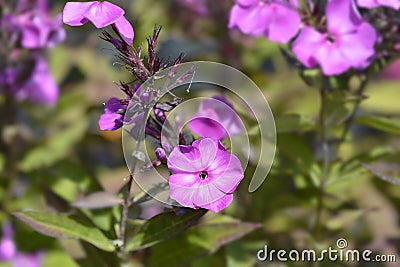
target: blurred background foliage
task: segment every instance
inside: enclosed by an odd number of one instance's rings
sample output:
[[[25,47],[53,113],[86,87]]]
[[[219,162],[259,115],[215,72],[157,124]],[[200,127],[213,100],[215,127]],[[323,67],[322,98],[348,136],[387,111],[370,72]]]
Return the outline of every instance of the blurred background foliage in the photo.
[[[367,98],[361,105],[348,137],[331,160],[320,232],[316,235],[312,230],[318,195],[317,181],[321,173],[321,157],[317,129],[320,104],[318,89],[306,85],[299,76],[294,66],[287,63],[278,46],[262,38],[251,38],[227,29],[228,12],[233,3],[227,0],[208,1],[208,14],[199,14],[179,1],[153,0],[115,0],[114,3],[124,8],[135,29],[134,46],[145,44],[145,38],[152,33],[154,25],[162,25],[159,55],[174,58],[181,52],[186,53],[186,60],[209,60],[228,64],[244,72],[262,89],[273,111],[277,126],[278,149],[273,167],[265,183],[254,194],[247,193],[248,179],[241,183],[232,203],[223,213],[249,222],[260,223],[261,227],[237,241],[221,247],[225,242],[223,238],[216,241],[198,227],[178,237],[132,254],[129,266],[224,266],[232,267],[267,265],[256,258],[256,252],[266,244],[273,249],[305,249],[334,247],[338,238],[346,238],[351,248],[370,249],[379,254],[395,254],[400,261],[400,231],[399,227],[400,191],[398,186],[378,178],[361,164],[368,164],[374,170],[397,179],[399,174],[400,94],[399,81],[381,75],[372,79],[365,93]],[[52,73],[60,86],[61,93],[56,107],[50,108],[24,103],[19,108],[16,123],[2,132],[3,137],[14,141],[13,152],[0,154],[0,169],[6,176],[0,188],[1,209],[0,216],[1,221],[13,220],[18,249],[25,252],[41,251],[45,253],[43,266],[113,266],[112,261],[101,258],[85,258],[85,254],[94,249],[91,245],[81,244],[73,240],[58,240],[40,235],[22,223],[9,216],[11,212],[23,210],[59,210],[65,206],[64,200],[72,203],[93,192],[103,190],[110,193],[117,193],[128,174],[121,147],[121,131],[101,132],[96,124],[103,109],[102,103],[112,96],[122,96],[116,83],[121,80],[128,81],[132,79],[116,59],[115,52],[110,45],[100,39],[101,31],[88,24],[82,27],[67,27],[67,40],[49,52],[48,56]],[[337,133],[349,111],[347,106],[353,102],[340,89],[330,104],[334,114],[330,123],[333,134]],[[117,211],[116,207],[93,210],[83,210],[85,214],[93,219],[97,227],[104,230],[111,229],[113,221],[111,215]],[[131,211],[131,218],[144,218],[151,215],[151,208],[163,207],[156,202],[134,207]],[[380,263],[352,263],[324,262],[319,266],[399,266]],[[376,162],[396,164],[397,168],[389,173],[387,167],[380,171]],[[308,263],[268,263],[269,266],[309,266]],[[51,9],[59,13],[66,2],[53,0]],[[140,194],[138,187],[134,186],[134,195]],[[190,239],[197,235],[197,243]],[[12,174],[16,179],[6,180]]]

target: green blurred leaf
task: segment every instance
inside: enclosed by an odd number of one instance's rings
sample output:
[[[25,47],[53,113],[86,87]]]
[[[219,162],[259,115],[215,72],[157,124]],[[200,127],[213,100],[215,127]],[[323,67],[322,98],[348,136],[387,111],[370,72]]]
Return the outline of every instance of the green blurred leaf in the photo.
[[[148,266],[160,266],[164,263],[168,263],[168,266],[187,266],[193,259],[213,253],[217,251],[222,246],[240,238],[261,226],[259,224],[243,222],[226,216],[217,216],[216,218],[193,227],[179,237],[170,240],[157,245],[153,247],[152,255],[149,260]]]
[[[69,127],[52,136],[51,138],[41,145],[29,151],[22,160],[19,166],[22,171],[31,171],[40,168],[48,167],[60,160],[64,158],[69,154],[71,147],[81,139],[87,130],[88,124],[88,120],[77,120]]]
[[[45,235],[57,238],[77,238],[86,241],[103,250],[108,251],[114,251],[114,247],[108,239],[99,229],[89,226],[84,225],[65,215],[55,213],[47,212],[25,211],[27,212],[16,212],[12,214],[23,221],[35,230]]]
[[[275,117],[275,121],[277,130],[278,133],[291,132],[297,132],[308,131],[313,129],[315,125],[315,122],[310,118],[309,117],[298,114],[286,114]]]
[[[381,117],[372,115],[370,116],[361,116],[356,118],[355,121],[357,123],[363,125],[382,131],[395,134],[400,134],[400,119],[398,118],[393,118]]]
[[[131,240],[127,243],[126,248],[127,251],[133,251],[141,249],[152,246],[156,244],[169,239],[181,233],[198,221],[206,212],[206,210],[195,210],[187,209],[183,215],[178,215],[173,211],[168,212],[160,214],[152,218],[144,224]]]

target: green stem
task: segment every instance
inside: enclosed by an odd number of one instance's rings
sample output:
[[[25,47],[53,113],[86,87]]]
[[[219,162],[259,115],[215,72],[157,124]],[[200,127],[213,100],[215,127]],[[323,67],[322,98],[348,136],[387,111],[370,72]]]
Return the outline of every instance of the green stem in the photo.
[[[124,195],[122,214],[121,213],[120,230],[119,238],[123,243],[123,244],[120,251],[125,252],[125,245],[127,240],[126,231],[126,226],[128,218],[129,210],[129,208],[131,204],[131,193],[135,171],[137,163],[137,158],[133,156],[130,172],[129,178]],[[142,137],[144,137],[145,128],[146,122],[146,117],[148,116],[144,116],[144,118],[142,122],[143,127],[141,128],[139,133],[138,138],[134,152],[138,152],[139,151],[142,141]],[[147,108],[144,112],[145,115],[149,113]]]
[[[317,206],[315,223],[314,228],[314,236],[319,238],[320,233],[321,223],[321,219],[324,203],[325,188],[328,175],[329,167],[329,152],[330,152],[328,140],[328,129],[326,121],[327,91],[326,85],[329,85],[325,81],[324,87],[320,89],[321,106],[320,111],[320,135],[322,147],[323,164],[322,168],[322,172],[319,186],[318,191]]]

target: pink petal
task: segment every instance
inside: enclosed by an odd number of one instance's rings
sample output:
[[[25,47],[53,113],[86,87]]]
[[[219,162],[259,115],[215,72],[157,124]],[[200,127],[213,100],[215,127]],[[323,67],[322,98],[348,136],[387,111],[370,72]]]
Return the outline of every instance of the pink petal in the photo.
[[[177,174],[172,174],[169,178],[168,183],[169,181],[170,186],[185,188],[197,188],[201,186],[199,177],[197,173],[175,173]]]
[[[377,0],[378,3],[384,6],[390,7],[397,10],[398,9],[400,8],[400,1],[398,0]]]
[[[85,17],[86,12],[88,11],[91,6],[97,4],[95,3],[99,3],[96,1],[92,1],[88,2],[67,2],[64,8],[63,13],[63,22],[68,25],[73,26],[80,26],[86,23],[88,21]]]
[[[224,209],[231,204],[231,203],[233,199],[233,195],[231,194],[225,194],[217,200],[213,202],[209,203],[205,205],[202,205],[202,208],[207,209],[211,211],[216,213],[219,212]]]
[[[282,43],[286,43],[292,38],[296,35],[300,27],[301,19],[297,11],[292,7],[285,4],[275,3],[270,5],[272,12],[273,19],[272,19],[268,28],[265,33],[266,37],[270,40],[276,42]]]
[[[249,8],[243,8],[237,5],[236,5],[231,9],[229,28],[238,27],[243,33],[258,36],[263,34],[268,26],[272,16],[271,11],[268,5],[257,6]]]
[[[323,35],[311,27],[307,25],[301,32],[297,39],[296,39],[292,45],[292,50],[293,52],[299,60],[301,62],[307,67],[310,68],[314,67],[317,63],[314,56],[316,51],[324,44],[325,39]]]
[[[188,124],[189,128],[196,134],[202,137],[209,137],[217,139],[221,139],[225,137],[226,136],[226,132],[224,128],[220,122],[214,118],[205,117],[200,115],[195,115],[195,117],[190,120]]]
[[[170,184],[170,198],[176,200],[180,205],[196,209],[200,207],[195,206],[193,202],[193,196],[198,190],[198,188],[186,188],[178,186],[176,186],[172,184],[171,186]]]
[[[357,32],[353,34],[349,34],[341,36],[337,41],[340,51],[343,55],[348,61],[351,66],[358,68],[362,67],[366,67],[366,63],[375,53],[374,49],[374,45],[376,38],[376,33],[373,27],[367,23],[363,23]]]
[[[204,186],[196,189],[195,193],[193,195],[193,204],[198,207],[203,207],[210,204],[215,202],[223,198],[226,194],[214,186],[212,185],[206,185]]]
[[[201,167],[201,163],[199,159],[200,155],[198,148],[191,146],[176,146],[170,154],[167,163],[170,170],[176,173],[185,172],[195,172],[202,171]]]
[[[240,162],[238,158],[232,154],[227,157],[227,161],[226,167],[219,168],[215,171],[209,173],[212,175],[213,180],[212,185],[219,189],[221,191],[228,194],[233,192],[244,177],[244,173]],[[214,175],[216,175],[219,177],[214,178]]]
[[[114,24],[118,32],[126,43],[129,45],[132,45],[133,40],[134,36],[134,31],[132,26],[127,19],[123,16],[118,20],[114,23]]]
[[[336,44],[326,43],[315,53],[315,57],[320,65],[322,70],[325,75],[337,75],[343,73],[351,67],[351,62],[344,57],[340,52]]]
[[[236,4],[246,7],[251,6],[258,4],[258,2],[261,0],[236,0]]]
[[[357,4],[362,7],[371,8],[379,6],[379,3],[375,0],[357,0]]]
[[[218,141],[216,141],[210,138],[205,138],[203,139],[197,140],[191,144],[195,147],[197,147],[200,153],[201,167],[202,170],[206,169],[215,159],[216,157],[218,146]]]
[[[97,2],[90,7],[88,11],[83,15],[88,19],[98,28],[102,28],[113,23],[114,23],[122,17],[124,13],[125,13],[123,9],[113,4],[106,1],[102,2]]]
[[[363,21],[361,16],[357,10],[355,3],[351,0],[330,0],[327,5],[326,9],[326,13],[328,28],[330,33],[337,34],[341,34],[350,32],[356,29]]]

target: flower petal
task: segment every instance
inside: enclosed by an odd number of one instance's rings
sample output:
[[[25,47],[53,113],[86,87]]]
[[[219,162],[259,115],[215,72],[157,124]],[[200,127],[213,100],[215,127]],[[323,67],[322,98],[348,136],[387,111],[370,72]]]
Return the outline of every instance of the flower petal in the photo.
[[[218,168],[211,172],[210,173],[211,179],[213,179],[212,186],[216,187],[221,191],[228,194],[233,192],[244,177],[244,173],[241,164],[239,160],[236,156],[232,155],[228,155],[228,157],[225,157],[225,162],[223,162],[223,167],[221,168],[222,165]]]
[[[231,204],[231,203],[233,199],[233,195],[231,194],[225,194],[225,195],[216,201],[213,202],[203,206],[202,208],[207,209],[213,212],[217,213],[224,209]]]
[[[63,10],[63,22],[68,25],[73,26],[80,26],[86,23],[88,21],[85,17],[86,12],[88,11],[91,6],[97,3],[96,1],[91,1],[89,2],[67,2]]]
[[[196,209],[200,207],[194,205],[193,200],[193,196],[198,190],[198,188],[186,188],[178,186],[176,186],[172,184],[171,186],[170,184],[170,198],[175,200],[181,205],[187,207]]]
[[[123,123],[122,121],[123,117],[122,115],[114,113],[106,113],[101,115],[98,123],[100,128],[100,130],[116,130],[122,127]]]
[[[179,145],[181,146],[176,146],[170,154],[167,163],[170,170],[176,173],[185,172],[195,172],[202,171],[201,167],[201,163],[199,159],[200,155],[198,148],[191,146],[185,146]]]
[[[295,8],[285,3],[281,3],[272,3],[270,6],[272,13],[273,18],[270,23],[269,27],[265,30],[265,36],[270,40],[276,42],[282,43],[286,43],[292,38],[296,35],[300,27],[301,19],[298,13]]]
[[[317,63],[314,56],[316,51],[321,48],[324,42],[324,36],[313,28],[307,25],[301,32],[297,39],[296,39],[292,45],[292,51],[296,56],[305,66],[309,68],[314,67]]]
[[[351,63],[343,56],[338,47],[335,43],[331,44],[332,43],[325,43],[319,50],[315,52],[315,57],[320,65],[322,70],[325,75],[337,75],[343,73],[351,67]]]
[[[127,19],[123,16],[118,20],[114,23],[114,24],[118,32],[126,43],[129,45],[132,45],[133,40],[134,36],[134,31],[132,26]]]
[[[348,60],[351,66],[358,68],[364,68],[369,63],[369,59],[375,54],[374,48],[374,44],[376,40],[376,33],[374,29],[371,25],[367,23],[363,23],[359,28],[357,32],[353,34],[347,34],[339,37],[337,42],[340,46],[339,48],[344,57]]]
[[[257,6],[249,8],[243,8],[236,4],[231,10],[229,26],[231,28],[238,27],[243,33],[258,36],[263,34],[267,28],[271,20],[272,15],[271,10],[268,5]]]
[[[116,22],[118,20],[122,17],[124,13],[125,13],[123,9],[113,4],[106,1],[102,2],[97,2],[91,6],[90,7],[88,11],[83,15],[88,19],[98,28],[102,28]]]
[[[330,33],[337,34],[341,34],[350,32],[356,29],[363,21],[361,16],[359,13],[353,0],[330,0],[327,5],[326,9],[326,13],[328,28]]]
[[[200,153],[200,159],[199,157],[201,164],[200,171],[204,170],[210,165],[211,165],[216,158],[217,151],[219,142],[214,140],[210,138],[202,138],[204,139],[197,140],[193,142],[192,146],[197,148]]]
[[[177,174],[172,174],[169,178],[168,183],[169,181],[170,186],[174,186],[184,188],[197,188],[201,186],[201,184],[198,176],[197,173],[175,173]]]

